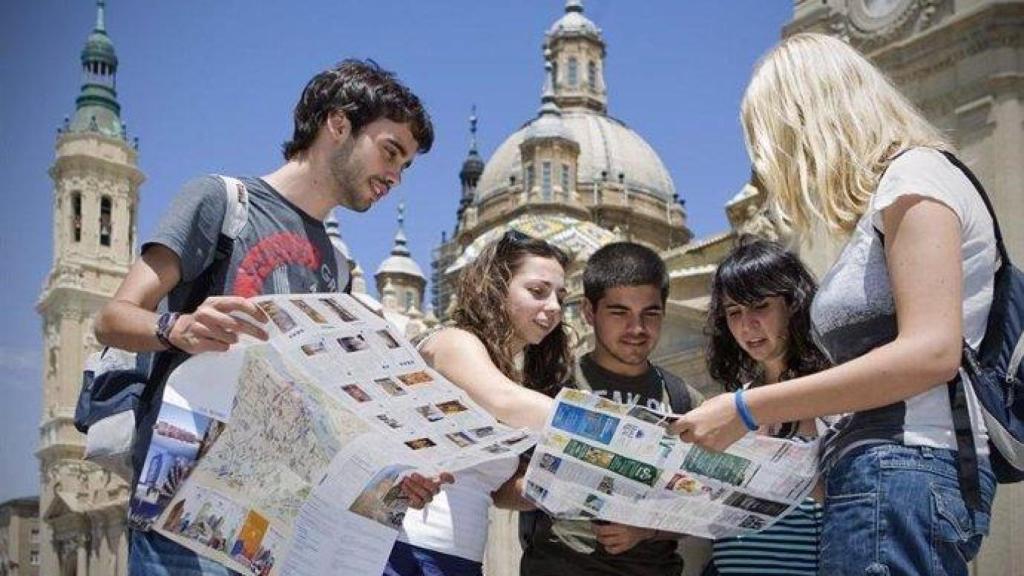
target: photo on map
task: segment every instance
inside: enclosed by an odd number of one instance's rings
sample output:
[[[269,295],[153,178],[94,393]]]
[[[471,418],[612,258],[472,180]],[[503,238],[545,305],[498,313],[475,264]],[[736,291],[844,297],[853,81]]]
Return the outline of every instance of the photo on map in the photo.
[[[165,402],[161,407],[153,431],[152,440],[141,470],[136,488],[129,506],[129,522],[136,528],[147,529],[168,504],[194,467],[200,455],[205,453],[221,429],[220,422],[193,411]]]
[[[484,447],[483,451],[493,454],[500,454],[510,452],[509,448],[501,443],[497,443]]]
[[[427,404],[414,408],[418,413],[430,422],[435,422],[444,418],[445,414],[435,406],[431,404]]]
[[[495,430],[493,426],[484,426],[470,430],[471,434],[478,439],[486,438],[495,434]]]
[[[329,309],[344,322],[352,322],[357,320],[356,316],[347,310],[332,298],[319,298],[319,302]]]
[[[355,335],[353,336],[349,336],[338,338],[337,340],[341,346],[345,351],[350,353],[365,350],[370,346],[368,344],[362,335]]]
[[[306,356],[311,357],[326,352],[326,348],[325,343],[321,340],[316,340],[318,341],[303,344],[300,348]]]
[[[666,489],[673,492],[689,495],[697,495],[702,493],[702,484],[692,477],[686,474],[676,472],[666,485]]]
[[[549,453],[543,453],[540,458],[539,465],[540,468],[554,474],[556,474],[562,462],[562,459]]]
[[[407,386],[413,386],[433,382],[433,380],[427,372],[422,370],[398,376],[398,379]]]
[[[376,335],[381,339],[387,348],[391,349],[395,349],[400,348],[400,344],[397,340],[390,332],[388,329],[381,329],[376,331]]]
[[[260,552],[263,539],[267,532],[269,527],[268,519],[254,510],[249,510],[229,554],[235,560],[245,565],[250,566],[258,553]]]
[[[452,400],[439,403],[436,406],[446,415],[453,415],[468,410],[467,407],[457,400]]]
[[[433,447],[437,445],[429,438],[424,437],[404,442],[406,445],[413,450],[418,450]]]
[[[233,545],[248,510],[232,500],[218,493],[195,484],[191,484],[179,495],[177,500],[171,507],[161,526],[163,530],[197,542],[211,549],[225,554],[229,552],[228,545]]]
[[[342,390],[346,392],[352,398],[361,403],[370,401],[371,397],[361,388],[355,384],[342,386]]]
[[[288,300],[314,322],[318,324],[326,324],[327,322],[323,315],[303,300],[299,299],[292,299]]]
[[[477,443],[465,433],[460,431],[461,432],[449,433],[444,436],[461,449]]]
[[[393,429],[398,429],[403,427],[402,423],[398,420],[386,414],[377,414],[376,417],[377,419]]]
[[[296,323],[289,313],[280,307],[276,302],[268,300],[256,304],[257,307],[264,311],[271,320],[282,333],[287,333],[296,327]]]
[[[356,498],[350,507],[349,511],[391,528],[397,529],[401,528],[407,503],[406,498],[402,495],[398,479],[401,473],[411,467],[403,465],[393,465],[382,468],[367,483],[364,489]]]
[[[390,378],[383,378],[375,379],[374,382],[388,394],[391,396],[402,396],[408,393],[396,382]]]

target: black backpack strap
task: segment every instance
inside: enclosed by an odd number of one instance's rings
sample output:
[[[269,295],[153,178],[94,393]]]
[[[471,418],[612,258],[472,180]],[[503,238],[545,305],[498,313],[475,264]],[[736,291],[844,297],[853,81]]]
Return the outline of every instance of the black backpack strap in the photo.
[[[947,160],[956,167],[966,176],[980,196],[992,220],[997,249],[1003,265],[1007,265],[1010,261],[1008,253],[1004,243],[998,219],[995,212],[988,195],[985,189],[973,172],[954,155],[946,151],[941,151]]]
[[[957,376],[947,384],[950,405],[957,445],[957,459],[958,478],[961,495],[967,507],[973,510],[981,510],[980,482],[978,471],[978,459],[975,444],[973,431],[969,414],[962,375],[962,371],[958,371]]]
[[[683,414],[689,411],[693,408],[693,402],[685,384],[682,380],[670,374],[666,378],[666,375],[661,368],[652,364],[658,375],[662,383],[664,391],[668,397],[670,406],[674,414]]]

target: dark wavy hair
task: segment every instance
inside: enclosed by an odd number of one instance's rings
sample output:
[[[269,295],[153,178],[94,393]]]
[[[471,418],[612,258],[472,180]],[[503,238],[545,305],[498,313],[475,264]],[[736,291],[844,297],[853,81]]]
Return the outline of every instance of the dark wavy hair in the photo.
[[[383,69],[372,60],[347,59],[327,70],[320,72],[307,83],[294,110],[294,129],[292,139],[281,145],[285,160],[291,160],[311,146],[317,134],[331,112],[338,110],[345,114],[351,125],[352,135],[358,134],[363,127],[383,117],[398,123],[409,123],[411,133],[418,145],[420,154],[428,152],[432,146],[434,135],[431,119],[417,96],[401,83],[392,72]]]
[[[777,243],[751,236],[742,236],[735,247],[719,265],[712,281],[711,297],[705,330],[707,337],[706,364],[711,377],[730,391],[740,388],[744,382],[761,380],[761,374],[756,362],[743,351],[730,332],[727,323],[725,304],[726,297],[741,305],[750,306],[768,297],[782,296],[791,313],[788,324],[786,367],[781,378],[788,379],[820,371],[831,364],[811,340],[810,331],[810,307],[817,288],[815,280],[796,255],[786,250]]]
[[[512,347],[515,334],[506,306],[509,282],[525,258],[532,255],[556,260],[565,270],[570,261],[568,255],[556,246],[511,229],[502,238],[487,245],[473,262],[467,265],[460,274],[456,288],[456,304],[452,316],[455,326],[475,334],[485,346],[492,361],[504,375],[530,388],[552,396],[571,376],[572,357],[567,329],[562,321],[539,344],[526,346],[522,371],[518,370],[515,364],[516,351]]]

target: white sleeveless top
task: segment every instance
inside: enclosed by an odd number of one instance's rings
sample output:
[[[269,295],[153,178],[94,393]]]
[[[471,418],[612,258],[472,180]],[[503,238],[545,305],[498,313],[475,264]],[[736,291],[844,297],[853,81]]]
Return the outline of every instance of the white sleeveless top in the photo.
[[[490,493],[496,490],[515,473],[518,466],[518,457],[510,457],[483,463],[470,469],[455,474],[455,483],[444,486],[441,492],[422,510],[408,509],[398,539],[412,545],[482,563],[487,540],[488,526],[488,511],[493,502]]]
[[[515,473],[518,467],[518,457],[514,456],[486,462],[472,468],[455,473],[455,483],[442,486],[442,491],[422,510],[408,509],[397,540],[419,547],[451,555],[477,562],[482,562],[487,541],[488,527],[488,511],[493,502],[490,494],[496,490]],[[417,349],[440,330],[434,330],[421,336],[416,345]]]

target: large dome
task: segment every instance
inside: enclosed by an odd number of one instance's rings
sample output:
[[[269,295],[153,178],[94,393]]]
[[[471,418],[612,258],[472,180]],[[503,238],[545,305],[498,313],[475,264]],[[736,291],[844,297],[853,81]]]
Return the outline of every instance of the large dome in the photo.
[[[625,183],[630,189],[643,191],[665,200],[671,200],[675,192],[672,179],[658,155],[644,139],[631,129],[616,119],[588,110],[563,110],[560,119],[569,134],[580,146],[577,168],[579,185],[601,180],[603,171],[608,181],[616,182],[623,173]],[[497,149],[486,165],[477,187],[477,199],[483,198],[509,186],[511,175],[519,182],[523,178],[519,146],[539,118],[536,118],[508,137]],[[553,120],[545,117],[544,123]]]

